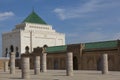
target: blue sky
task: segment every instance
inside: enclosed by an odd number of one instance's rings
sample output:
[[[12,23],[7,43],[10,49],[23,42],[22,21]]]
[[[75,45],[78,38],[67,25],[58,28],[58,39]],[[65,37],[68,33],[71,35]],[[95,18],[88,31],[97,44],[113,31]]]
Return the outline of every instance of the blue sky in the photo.
[[[120,37],[120,0],[0,0],[0,33],[11,31],[15,26],[15,25],[20,23],[30,14],[34,7],[35,12],[44,20],[49,24],[53,26],[54,29],[59,32],[67,34],[66,35],[66,43],[76,43],[87,42],[112,40],[119,39]],[[1,40],[1,36],[0,39],[0,44],[2,47]]]

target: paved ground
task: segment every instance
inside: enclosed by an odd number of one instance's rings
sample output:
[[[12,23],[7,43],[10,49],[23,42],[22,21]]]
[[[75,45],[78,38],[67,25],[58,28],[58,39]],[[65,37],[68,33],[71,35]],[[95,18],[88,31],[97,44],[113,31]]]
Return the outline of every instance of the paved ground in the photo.
[[[78,71],[74,71],[74,76],[71,77],[67,76],[66,75],[66,71],[64,70],[47,70],[49,71],[45,73],[41,73],[38,75],[34,75],[34,73],[32,69],[31,72],[31,76],[30,74],[31,79],[29,80],[120,80],[120,72],[115,72],[117,71],[113,72],[114,71],[110,72],[108,73],[110,74],[102,75],[100,71],[80,71],[82,70]],[[21,74],[20,70],[17,70],[15,75],[12,75],[8,73],[10,72],[6,72],[0,71],[0,80],[24,80],[22,79],[21,78]]]

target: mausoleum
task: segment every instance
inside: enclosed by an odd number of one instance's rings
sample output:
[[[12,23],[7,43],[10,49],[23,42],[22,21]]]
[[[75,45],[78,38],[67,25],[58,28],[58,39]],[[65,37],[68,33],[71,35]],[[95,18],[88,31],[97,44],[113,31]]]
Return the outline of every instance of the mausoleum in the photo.
[[[42,18],[37,15],[35,11],[32,11],[28,17],[23,20],[22,23],[16,25],[16,26],[12,31],[3,33],[2,36],[2,56],[4,57],[8,55],[10,51],[10,46],[13,46],[14,48],[14,52],[16,53],[16,57],[19,57],[20,53],[24,53],[25,51],[25,47],[28,46],[29,46],[30,50],[30,52],[32,52],[34,48],[40,46],[38,47],[48,46],[52,46],[65,45],[65,34],[60,33],[56,32],[57,31],[53,29],[51,25],[47,24]]]

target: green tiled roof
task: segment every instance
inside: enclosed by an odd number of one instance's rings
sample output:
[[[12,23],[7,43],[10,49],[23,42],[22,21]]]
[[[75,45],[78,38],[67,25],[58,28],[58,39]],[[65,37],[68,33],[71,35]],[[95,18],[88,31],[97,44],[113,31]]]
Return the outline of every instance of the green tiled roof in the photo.
[[[37,15],[33,10],[32,12],[22,23],[28,22],[31,23],[43,24],[47,24],[44,20]]]
[[[63,52],[67,50],[67,46],[65,45],[61,46],[57,46],[49,47],[46,48],[46,52],[49,53],[59,52]]]
[[[97,49],[108,48],[112,48],[117,47],[117,40],[113,40],[115,41],[110,41],[98,42],[86,43],[85,44],[85,49]]]

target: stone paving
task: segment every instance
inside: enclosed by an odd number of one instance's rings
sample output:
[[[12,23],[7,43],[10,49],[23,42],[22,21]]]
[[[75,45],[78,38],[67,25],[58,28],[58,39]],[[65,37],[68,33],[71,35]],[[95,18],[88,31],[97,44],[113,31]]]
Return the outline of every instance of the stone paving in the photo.
[[[82,70],[74,71],[74,76],[66,76],[66,71],[64,70],[48,70],[48,71],[44,73],[40,73],[39,75],[34,75],[34,71],[32,70],[31,69],[30,76],[31,78],[28,80],[120,80],[120,72],[118,71],[111,71],[107,74],[103,75],[103,73],[102,75],[100,71],[86,71]],[[17,70],[15,74],[10,74],[8,70],[8,72],[5,72],[1,70],[0,73],[0,80],[25,80],[21,78],[21,70]]]

